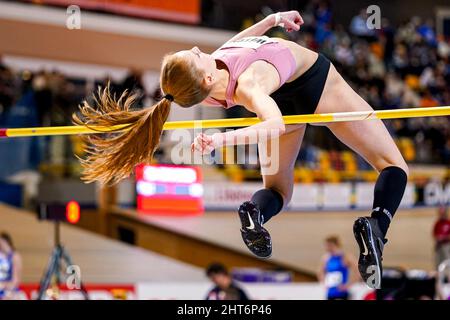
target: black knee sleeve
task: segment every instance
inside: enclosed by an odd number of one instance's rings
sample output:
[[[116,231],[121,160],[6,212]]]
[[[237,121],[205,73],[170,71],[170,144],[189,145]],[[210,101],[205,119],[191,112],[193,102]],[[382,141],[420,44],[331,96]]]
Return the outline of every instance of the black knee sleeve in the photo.
[[[276,191],[272,189],[261,189],[254,193],[251,199],[251,201],[255,203],[260,211],[261,215],[263,218],[263,223],[267,222],[273,216],[280,212],[283,207],[283,198],[281,194]]]
[[[372,217],[376,218],[383,234],[386,235],[387,230],[391,221],[397,210],[403,197],[407,182],[407,173],[402,169],[395,166],[385,168],[381,171],[376,183],[374,193],[374,197]]]

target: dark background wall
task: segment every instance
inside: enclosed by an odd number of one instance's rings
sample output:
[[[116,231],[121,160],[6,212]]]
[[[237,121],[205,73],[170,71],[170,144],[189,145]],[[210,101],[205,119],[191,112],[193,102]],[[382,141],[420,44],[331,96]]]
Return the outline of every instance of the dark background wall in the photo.
[[[438,6],[450,8],[450,0],[344,0],[328,0],[327,2],[332,6],[334,19],[338,23],[348,26],[351,20],[360,10],[374,4],[380,7],[382,17],[385,17],[395,24],[397,24],[415,15],[425,18],[434,18],[436,9]],[[261,8],[265,6],[269,7],[274,11],[297,9],[301,12],[305,5],[312,2],[318,2],[321,0],[252,0],[248,1],[242,0],[202,0],[202,7],[204,24],[216,27],[237,30],[241,27],[242,20],[247,17],[254,17],[261,12]]]
[[[438,7],[445,7],[450,8],[450,0],[368,0],[348,0],[335,0],[330,2],[333,8],[334,17],[336,21],[341,21],[344,25],[348,25],[352,17],[358,13],[360,9],[366,8],[370,5],[378,5],[381,10],[381,16],[387,18],[393,23],[397,24],[404,20],[406,20],[415,15],[425,18],[431,18],[435,17],[436,9]]]

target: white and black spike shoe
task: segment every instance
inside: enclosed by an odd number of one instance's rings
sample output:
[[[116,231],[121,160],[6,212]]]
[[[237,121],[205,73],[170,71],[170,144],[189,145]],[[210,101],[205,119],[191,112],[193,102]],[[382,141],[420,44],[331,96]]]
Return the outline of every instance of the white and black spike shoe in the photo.
[[[245,244],[253,254],[261,258],[269,258],[272,253],[272,243],[270,234],[262,225],[262,217],[259,210],[254,202],[250,201],[246,201],[240,206],[238,211],[242,226],[241,229],[241,234]]]
[[[375,289],[381,289],[382,271],[382,254],[386,240],[378,225],[378,221],[374,218],[370,217],[360,217],[355,222],[353,228],[354,235],[360,249],[360,253],[358,263],[358,268],[362,278],[369,287]]]

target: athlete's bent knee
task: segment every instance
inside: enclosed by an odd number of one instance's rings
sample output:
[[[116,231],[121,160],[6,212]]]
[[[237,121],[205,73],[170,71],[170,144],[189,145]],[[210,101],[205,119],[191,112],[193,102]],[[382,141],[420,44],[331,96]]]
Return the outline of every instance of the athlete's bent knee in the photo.
[[[283,208],[284,207],[286,207],[290,202],[292,198],[293,192],[293,187],[288,190],[282,191],[281,194],[283,198],[284,204]]]
[[[293,185],[289,188],[279,188],[275,186],[265,186],[266,188],[271,189],[275,191],[280,194],[283,199],[283,207],[284,207],[291,201],[293,192]]]
[[[379,172],[380,172],[386,168],[391,167],[397,167],[403,170],[408,178],[409,174],[409,168],[405,161],[401,162],[389,162],[385,164],[379,168],[377,168]]]

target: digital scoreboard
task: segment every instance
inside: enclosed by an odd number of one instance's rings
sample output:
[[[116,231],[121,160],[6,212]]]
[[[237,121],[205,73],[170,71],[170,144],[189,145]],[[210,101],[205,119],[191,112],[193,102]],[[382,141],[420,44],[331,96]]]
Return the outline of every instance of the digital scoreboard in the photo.
[[[201,169],[199,167],[178,165],[154,164],[156,165],[140,165],[136,167],[137,208],[139,212],[144,214],[167,215],[193,215],[204,213],[203,200],[203,190]]]

